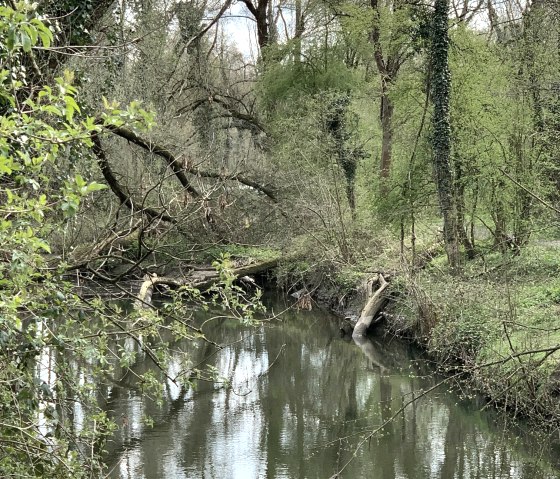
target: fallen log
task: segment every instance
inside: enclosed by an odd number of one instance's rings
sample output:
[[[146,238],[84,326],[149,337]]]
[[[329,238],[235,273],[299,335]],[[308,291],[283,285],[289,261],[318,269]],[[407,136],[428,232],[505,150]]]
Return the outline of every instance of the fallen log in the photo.
[[[136,307],[148,307],[151,301],[154,286],[159,285],[165,285],[172,288],[177,289],[184,286],[197,289],[202,291],[208,289],[220,280],[220,272],[213,269],[207,270],[196,270],[190,277],[181,278],[166,276],[158,276],[154,274],[144,276],[144,280],[137,296]],[[238,278],[267,271],[278,265],[278,259],[272,259],[232,269],[231,272]]]
[[[212,269],[205,271],[196,271],[188,281],[189,286],[202,290],[206,290],[214,284],[220,279],[220,273],[214,269]],[[231,272],[237,277],[249,276],[267,271],[278,266],[278,258],[262,261],[257,263],[246,265],[232,269]]]
[[[444,247],[443,242],[437,242],[415,256],[413,264],[413,270],[418,271],[424,269],[433,259],[444,251]]]
[[[352,335],[354,339],[362,337],[366,335],[368,329],[371,325],[374,318],[382,308],[387,300],[384,292],[390,284],[385,279],[382,274],[379,274],[377,278],[379,285],[375,293],[371,294],[365,306],[362,311],[359,319],[354,328]]]

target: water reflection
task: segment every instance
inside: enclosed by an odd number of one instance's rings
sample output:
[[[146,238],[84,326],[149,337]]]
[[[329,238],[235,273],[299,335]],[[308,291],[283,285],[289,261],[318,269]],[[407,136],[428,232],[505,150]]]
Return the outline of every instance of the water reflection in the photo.
[[[323,312],[287,313],[280,324],[265,324],[252,332],[229,321],[209,323],[209,336],[228,347],[217,353],[207,343],[192,351],[193,363],[209,355],[208,363],[230,381],[231,388],[202,381],[194,391],[168,383],[166,401],[161,409],[142,395],[131,379],[126,388],[112,387],[107,407],[117,417],[127,418],[109,446],[108,461],[112,467],[111,478],[168,478],[329,478],[351,458],[361,437],[393,416],[413,395],[436,384],[424,362],[413,360],[413,353],[407,345],[397,342],[387,345],[374,341],[366,341],[359,347],[340,338],[336,322]],[[480,413],[475,403],[458,401],[458,397],[443,390],[415,402],[401,413],[377,436],[360,449],[341,477],[372,477],[386,479],[418,479],[427,478],[460,479],[474,478],[513,479],[560,478],[553,468],[551,456],[530,455],[526,445],[512,434],[500,431],[493,423],[491,413]],[[155,420],[152,428],[144,427],[141,420],[146,414]],[[178,363],[171,366],[176,373],[183,365]],[[138,372],[150,366],[140,362]]]

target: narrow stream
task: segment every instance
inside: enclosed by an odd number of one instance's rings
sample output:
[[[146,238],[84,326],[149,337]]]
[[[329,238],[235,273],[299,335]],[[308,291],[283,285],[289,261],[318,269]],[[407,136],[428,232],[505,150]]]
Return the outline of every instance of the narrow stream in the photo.
[[[329,478],[347,464],[340,477],[392,479],[454,478],[513,479],[560,478],[560,456],[520,433],[503,430],[492,411],[481,412],[481,401],[461,401],[457,395],[442,388],[414,402],[372,439],[356,450],[361,438],[391,417],[408,401],[437,382],[427,365],[409,345],[394,340],[387,344],[374,340],[361,347],[340,338],[336,320],[323,311],[291,311],[284,314],[280,322],[266,323],[252,330],[230,320],[207,323],[207,336],[228,347],[216,353],[212,346],[202,345],[193,351],[194,359],[208,356],[207,363],[231,381],[231,388],[208,382],[200,382],[196,389],[182,390],[168,381],[163,405],[159,407],[128,383],[123,388],[111,388],[109,406],[112,414],[123,420],[113,440],[107,447],[111,478],[157,479],[210,478],[222,479],[285,478]],[[154,420],[153,428],[143,425],[143,416],[149,416]],[[140,373],[151,366],[147,363],[138,365]]]

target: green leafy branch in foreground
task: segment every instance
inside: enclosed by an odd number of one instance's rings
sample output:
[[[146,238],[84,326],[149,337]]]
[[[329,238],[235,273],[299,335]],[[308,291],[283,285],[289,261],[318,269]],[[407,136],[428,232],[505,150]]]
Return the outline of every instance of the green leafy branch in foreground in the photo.
[[[256,322],[255,314],[264,313],[265,309],[261,302],[261,290],[257,288],[253,296],[249,297],[243,288],[235,283],[236,277],[232,272],[233,268],[231,257],[228,253],[224,253],[211,264],[220,273],[220,282],[213,286],[209,290],[210,298],[212,305],[220,305],[224,311],[226,310],[243,324],[250,325],[254,325]]]
[[[0,6],[0,469],[3,477],[97,477],[99,470],[100,438],[110,433],[114,427],[105,413],[96,406],[95,376],[109,371],[107,320],[87,320],[79,313],[84,307],[62,279],[63,268],[46,267],[46,254],[52,252],[46,235],[56,225],[57,218],[67,218],[75,214],[83,198],[106,187],[81,176],[62,171],[62,161],[79,151],[87,156],[91,143],[91,133],[100,129],[95,119],[84,114],[77,101],[77,89],[72,84],[74,74],[67,72],[52,85],[29,85],[24,64],[38,45],[48,49],[53,39],[52,32],[27,3],[21,2],[14,8]],[[135,104],[126,110],[117,110],[114,105],[102,120],[111,124],[122,124],[133,118],[148,119],[149,115]],[[68,418],[74,403],[81,403],[87,415],[79,426]],[[53,179],[63,177],[64,181],[56,183]]]
[[[235,284],[229,259],[224,257],[214,265],[220,271],[220,284],[211,288],[206,299],[197,290],[179,291],[174,302],[161,309],[137,307],[132,311],[98,298],[86,299],[78,296],[64,278],[65,264],[53,265],[50,261],[49,233],[76,215],[82,201],[107,186],[90,180],[76,167],[68,168],[74,157],[91,158],[92,135],[106,126],[125,126],[147,130],[153,123],[153,116],[134,101],[125,108],[104,98],[104,113],[97,117],[88,116],[80,106],[72,72],[66,72],[51,85],[30,84],[24,65],[36,47],[48,48],[54,36],[30,5],[20,2],[16,9],[0,6],[0,470],[3,477],[43,477],[64,478],[98,477],[102,474],[104,445],[117,426],[110,412],[102,407],[111,385],[119,387],[120,378],[133,377],[137,387],[157,402],[161,399],[166,380],[188,387],[194,375],[214,380],[213,371],[201,372],[190,364],[188,350],[173,358],[182,371],[170,373],[171,344],[181,340],[203,339],[219,350],[220,346],[206,339],[202,331],[191,323],[186,299],[203,306],[223,306],[227,313],[246,323],[253,323],[255,312],[263,310],[258,294],[252,298]],[[156,366],[153,370],[141,371],[137,368],[144,360]]]

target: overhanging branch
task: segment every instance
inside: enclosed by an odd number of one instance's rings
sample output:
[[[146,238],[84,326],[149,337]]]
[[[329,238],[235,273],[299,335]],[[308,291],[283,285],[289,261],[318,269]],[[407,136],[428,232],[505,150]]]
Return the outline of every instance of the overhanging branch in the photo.
[[[176,220],[171,216],[148,207],[139,207],[135,204],[130,195],[126,193],[111,169],[104,150],[103,150],[100,139],[97,132],[94,132],[91,136],[93,147],[92,149],[97,158],[101,171],[107,183],[111,190],[121,202],[121,203],[132,211],[138,211],[143,213],[152,219],[160,219],[171,223],[176,224]]]
[[[141,137],[130,129],[123,127],[109,125],[104,127],[115,134],[143,148],[148,151],[165,159],[172,169],[184,188],[196,198],[200,198],[201,194],[192,186],[186,174],[187,173],[201,177],[236,181],[263,193],[271,200],[276,203],[278,202],[273,188],[269,186],[261,184],[242,175],[236,174],[226,174],[202,170],[193,167],[185,166],[182,161],[171,153],[168,149]]]
[[[141,137],[128,128],[111,125],[105,125],[104,128],[134,144],[152,153],[165,159],[174,172],[176,176],[184,188],[195,198],[200,198],[201,195],[191,184],[185,173],[185,169],[181,163],[168,149]]]

